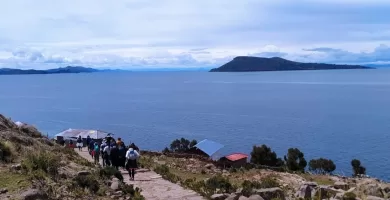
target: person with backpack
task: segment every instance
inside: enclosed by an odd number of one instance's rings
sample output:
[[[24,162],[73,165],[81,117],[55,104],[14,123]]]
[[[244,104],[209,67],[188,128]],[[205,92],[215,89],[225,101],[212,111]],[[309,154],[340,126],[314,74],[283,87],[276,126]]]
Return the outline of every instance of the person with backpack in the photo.
[[[94,148],[93,152],[94,162],[95,164],[99,164],[100,154],[100,147],[98,143],[96,141],[94,144]]]
[[[111,147],[109,143],[107,144],[106,145],[103,150],[103,155],[104,159],[103,157],[104,166],[111,166],[111,162],[110,162],[111,160],[110,155],[111,151]]]
[[[77,140],[77,146],[79,149],[79,151],[82,151],[83,143],[81,136],[79,136]]]
[[[139,168],[138,167],[137,165],[137,161],[140,156],[138,152],[132,148],[128,148],[130,149],[126,152],[126,162],[125,166],[127,171],[128,171],[130,179],[129,177],[130,182],[131,181],[134,180],[135,173],[135,169]]]
[[[86,143],[88,148],[88,150],[90,153],[92,149],[90,148],[90,144],[92,140],[89,135],[88,135],[86,139]]]
[[[92,158],[94,158],[95,153],[94,149],[96,142],[91,139],[90,143],[88,143],[88,148],[89,146],[88,150],[89,148],[89,152]]]

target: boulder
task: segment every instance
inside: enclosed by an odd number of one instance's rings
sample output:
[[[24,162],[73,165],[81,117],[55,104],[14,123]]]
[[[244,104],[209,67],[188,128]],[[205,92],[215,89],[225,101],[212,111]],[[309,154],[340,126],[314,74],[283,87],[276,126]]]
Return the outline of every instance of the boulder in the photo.
[[[364,194],[370,196],[374,196],[383,198],[384,196],[384,194],[381,187],[378,184],[372,183],[368,184],[362,184],[359,188],[360,191],[363,191]]]
[[[311,198],[312,194],[312,191],[314,187],[310,185],[303,184],[303,186],[302,184],[296,193],[295,192],[295,197],[300,198],[307,199]]]
[[[16,165],[11,165],[11,170],[16,171],[22,170],[21,169],[21,164],[14,164]]]
[[[274,187],[276,188],[272,188],[260,189],[254,190],[254,194],[258,194],[259,195],[265,200],[270,200],[276,198],[283,200],[285,200],[285,196],[283,190],[280,188],[278,187]]]
[[[305,185],[313,187],[317,187],[319,185],[315,182],[305,182],[301,185]]]
[[[0,190],[0,194],[3,194],[8,192],[8,189],[7,188],[3,188],[1,189]]]
[[[240,196],[238,200],[248,200],[250,199],[244,196]]]
[[[239,198],[239,196],[233,193],[234,194],[230,194],[226,199],[227,200],[238,200]]]
[[[349,185],[348,184],[344,182],[338,181],[339,182],[335,182],[333,186],[333,187],[337,189],[348,190],[349,189]]]
[[[22,193],[19,197],[21,197],[18,199],[25,200],[44,200],[48,199],[48,195],[42,191],[37,189],[30,189]]]
[[[247,199],[252,200],[264,200],[261,196],[256,194],[257,195],[252,195]]]
[[[329,186],[320,185],[320,186],[314,189],[312,193],[312,198],[316,198],[320,197],[322,199],[327,199],[335,197],[337,193],[343,193],[342,189],[341,191],[340,191]]]
[[[205,168],[210,169],[211,169],[215,166],[213,164],[209,163],[210,164],[206,164],[205,167]]]
[[[91,172],[87,171],[80,171],[76,174],[79,176],[86,176],[91,174]]]
[[[112,190],[117,191],[119,190],[119,180],[118,179],[114,180],[113,178],[113,180],[110,187]]]
[[[384,200],[384,198],[374,196],[368,195],[366,198],[366,200]]]
[[[225,194],[213,194],[211,197],[212,200],[225,200],[228,196]]]

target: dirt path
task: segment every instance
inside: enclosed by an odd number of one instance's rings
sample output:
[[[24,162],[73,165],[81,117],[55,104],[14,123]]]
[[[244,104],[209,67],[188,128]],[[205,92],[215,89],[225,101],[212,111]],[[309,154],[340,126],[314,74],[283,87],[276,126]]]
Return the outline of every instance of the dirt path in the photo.
[[[124,178],[124,182],[128,184],[133,184],[133,185],[142,189],[142,195],[148,200],[203,200],[204,198],[195,192],[191,190],[186,189],[176,184],[170,182],[166,180],[162,179],[160,175],[150,170],[141,169],[137,171],[134,182],[129,180],[128,172],[124,170],[120,170]],[[74,150],[86,159],[93,162],[92,158],[85,147],[81,152],[76,149]]]

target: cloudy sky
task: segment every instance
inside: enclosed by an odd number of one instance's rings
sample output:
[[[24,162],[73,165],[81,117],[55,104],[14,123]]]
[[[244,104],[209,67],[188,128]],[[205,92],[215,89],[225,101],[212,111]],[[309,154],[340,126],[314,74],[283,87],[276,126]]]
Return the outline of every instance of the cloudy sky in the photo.
[[[0,3],[0,67],[27,68],[48,68],[75,65],[106,68],[141,68],[194,67],[217,66],[239,55],[248,55],[269,57],[278,56],[297,61],[340,63],[357,63],[361,64],[374,63],[390,63],[390,1],[386,0],[113,0],[5,0]]]

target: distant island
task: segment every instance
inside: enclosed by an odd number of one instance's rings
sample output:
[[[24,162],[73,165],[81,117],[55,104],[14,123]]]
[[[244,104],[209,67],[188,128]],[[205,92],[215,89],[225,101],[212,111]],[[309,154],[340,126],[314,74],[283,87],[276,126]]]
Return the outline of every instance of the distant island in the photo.
[[[312,63],[306,63],[296,62],[288,60],[278,57],[267,58],[259,57],[243,56],[239,56],[234,58],[233,60],[225,64],[218,68],[211,69],[210,72],[245,72],[268,71],[282,71],[305,70],[323,70],[346,69],[374,69],[371,67],[356,65],[348,65],[334,64]]]
[[[51,69],[43,70],[28,69],[24,70],[20,69],[4,68],[0,68],[0,75],[18,75],[37,74],[54,74],[73,73],[90,73],[103,71],[104,70],[99,70],[97,69],[84,67],[78,66],[67,66],[67,67]]]

